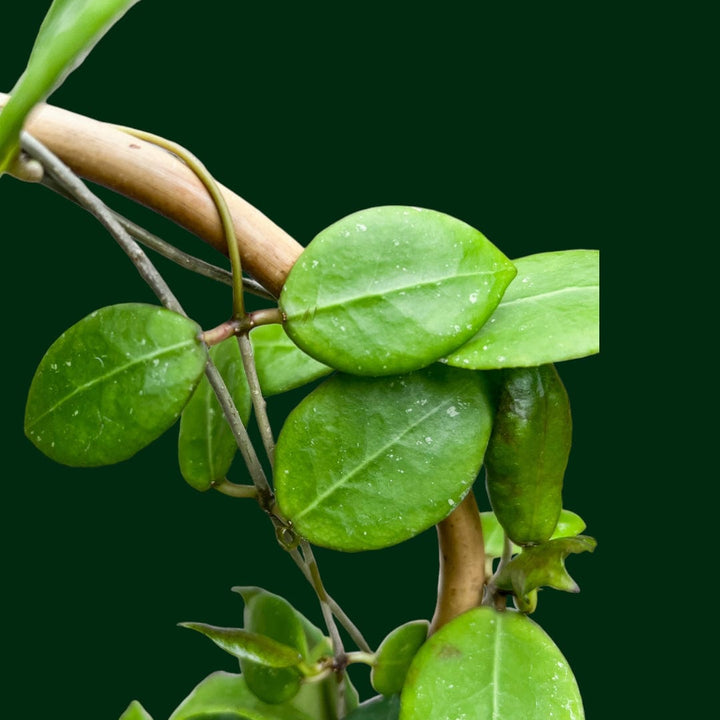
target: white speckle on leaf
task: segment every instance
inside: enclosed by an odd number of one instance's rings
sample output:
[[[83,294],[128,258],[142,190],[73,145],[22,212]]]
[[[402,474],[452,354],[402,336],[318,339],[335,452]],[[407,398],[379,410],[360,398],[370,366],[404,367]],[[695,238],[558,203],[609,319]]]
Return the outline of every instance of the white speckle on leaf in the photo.
[[[474,304],[477,302],[478,298],[478,294],[479,293],[475,292],[469,295],[469,299],[470,303]]]
[[[459,415],[459,413],[456,408],[455,406],[451,406],[446,410],[447,415],[451,417],[455,417]]]
[[[356,225],[356,229],[359,231],[363,232],[367,230],[367,226],[361,223],[357,223]]]

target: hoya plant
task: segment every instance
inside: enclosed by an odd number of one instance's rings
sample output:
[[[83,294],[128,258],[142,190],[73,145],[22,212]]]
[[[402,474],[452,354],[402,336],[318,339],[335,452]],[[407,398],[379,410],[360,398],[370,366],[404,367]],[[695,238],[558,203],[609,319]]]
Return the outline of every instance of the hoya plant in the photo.
[[[121,463],[177,427],[177,475],[199,492],[218,492],[246,502],[245,513],[262,512],[267,518],[266,544],[278,544],[316,594],[324,625],[316,626],[285,597],[237,578],[238,623],[219,625],[211,613],[179,623],[237,659],[236,672],[213,672],[179,701],[169,720],[277,720],[576,719],[585,717],[580,690],[563,652],[532,617],[546,588],[575,593],[579,588],[564,566],[568,556],[596,549],[581,517],[563,504],[563,484],[572,442],[571,404],[560,376],[562,363],[598,353],[598,251],[540,248],[530,256],[510,259],[475,227],[436,209],[390,204],[359,210],[332,222],[303,247],[248,203],[218,183],[198,159],[174,142],[131,128],[107,125],[42,103],[110,27],[138,0],[55,0],[40,29],[25,72],[8,95],[0,95],[0,173],[43,184],[93,213],[157,296],[157,303],[129,302],[97,308],[49,344],[28,389],[24,431],[37,450],[63,466],[89,468]],[[333,578],[321,574],[314,547],[342,553],[381,552],[437,526],[440,568],[434,616],[408,618],[374,647],[332,595]],[[229,257],[230,271],[189,256],[109,208],[80,178],[104,185],[164,214]],[[192,318],[142,246],[227,287],[227,303],[208,327]],[[293,391],[301,398],[278,427],[271,423],[266,400]],[[350,665],[365,666],[373,693],[360,697],[347,672]],[[154,709],[130,698],[120,720],[150,720]]]

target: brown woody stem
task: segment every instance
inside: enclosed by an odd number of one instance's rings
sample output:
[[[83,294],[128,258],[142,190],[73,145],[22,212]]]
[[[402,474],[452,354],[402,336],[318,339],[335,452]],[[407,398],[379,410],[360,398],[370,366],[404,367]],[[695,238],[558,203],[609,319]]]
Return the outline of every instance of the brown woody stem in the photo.
[[[25,129],[48,147],[78,175],[116,191],[162,214],[227,255],[227,248],[217,210],[203,185],[190,168],[167,151],[125,133],[108,124],[49,105],[40,105],[33,113]],[[484,549],[478,509],[472,491],[452,514],[438,525],[440,571],[437,606],[431,627],[434,631],[459,614],[479,604],[484,581]],[[258,210],[228,189],[220,186],[231,213],[244,269],[277,297],[290,270],[302,251],[302,246]],[[0,112],[9,97],[0,92]]]

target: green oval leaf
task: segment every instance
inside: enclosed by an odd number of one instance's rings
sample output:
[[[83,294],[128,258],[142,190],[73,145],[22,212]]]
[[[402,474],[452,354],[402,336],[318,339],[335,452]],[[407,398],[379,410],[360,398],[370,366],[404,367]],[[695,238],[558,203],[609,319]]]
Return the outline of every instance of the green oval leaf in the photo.
[[[152,720],[152,718],[138,701],[133,701],[121,716],[119,720]]]
[[[193,395],[181,415],[178,445],[178,456],[181,473],[186,482],[199,491],[206,491],[215,483],[224,479],[237,452],[237,444],[209,381],[203,376]],[[247,425],[251,410],[251,397],[236,338],[232,337],[210,349],[210,356],[224,380],[242,420]]]
[[[309,355],[330,366],[352,374],[376,376],[403,373],[426,366],[467,341],[491,315],[516,271],[508,259],[478,231],[449,215],[417,208],[393,206],[367,209],[348,216],[318,234],[292,268],[280,298],[280,305],[287,318],[285,327],[292,340]]]
[[[137,0],[54,0],[40,28],[25,71],[13,89],[11,97],[0,114],[0,175],[7,170],[18,150],[20,133],[25,120],[34,105],[42,101],[61,85],[67,75],[80,64],[98,41],[110,28]]]
[[[241,675],[224,672],[216,672],[204,679],[191,693],[172,714],[169,720],[208,720],[212,718],[236,718],[240,720],[318,720],[311,715],[305,713],[289,704],[281,705],[269,705],[261,701],[250,691]]]
[[[130,457],[161,435],[176,421],[202,375],[206,360],[206,353],[199,339],[199,328],[194,322],[166,309],[144,304],[123,304],[104,308],[91,314],[67,330],[49,349],[39,365],[30,387],[25,414],[25,434],[48,457],[65,465],[88,467],[117,463]]]
[[[381,694],[390,696],[400,692],[403,686],[408,669],[413,658],[427,638],[429,624],[425,619],[407,623],[395,629],[383,640],[376,654],[376,659],[371,672],[371,682],[374,689]]]
[[[490,319],[469,342],[447,356],[447,362],[451,365],[468,369],[490,369],[534,366],[588,356],[599,352],[599,252],[594,250],[572,250],[537,254],[514,260],[518,273],[507,289],[499,305]]]
[[[482,463],[492,421],[492,411],[483,375],[435,365],[413,374],[391,378],[363,378],[337,374],[310,393],[288,417],[278,439],[275,462],[277,500],[283,514],[294,523],[299,533],[317,545],[348,551],[384,548],[412,537],[446,517],[469,490]]]
[[[573,537],[563,537],[548,541],[539,545],[526,548],[503,568],[494,581],[499,588],[509,590],[521,598],[537,588],[545,586],[573,593],[579,592],[580,588],[567,572],[564,562],[568,555],[572,553],[593,552],[597,544],[596,539],[586,536],[581,535]]]
[[[571,445],[572,425],[568,396],[553,364],[535,368],[515,368],[504,370],[496,417],[485,457],[488,496],[497,518],[513,542],[519,545],[534,544],[549,539],[556,526],[562,507],[562,485]]]
[[[526,616],[510,611],[499,613],[489,608],[482,607],[468,611],[444,626],[427,641],[417,654],[411,666],[401,698],[400,720],[457,720],[487,720],[491,718],[534,720],[582,720],[584,713],[578,687],[566,660],[545,632]]]
[[[355,711],[346,716],[346,720],[398,720],[400,709],[400,695],[393,695],[391,696],[378,696],[362,703]]]
[[[308,645],[303,625],[296,610],[282,597],[253,588],[233,588],[241,594],[245,602],[244,629],[268,637],[298,651],[302,658],[306,660],[308,653]],[[296,667],[284,668],[268,667],[246,658],[240,658],[240,664],[243,675],[248,686],[255,695],[267,703],[281,703],[295,696],[300,689],[303,675]]]
[[[333,372],[331,368],[317,361],[298,348],[290,339],[281,325],[271,324],[255,327],[249,335],[253,348],[256,368],[263,396],[267,397],[294,389]]]
[[[202,623],[186,622],[179,626],[197,631],[209,638],[219,647],[239,659],[248,659],[268,667],[283,668],[294,666],[302,661],[302,656],[296,649],[278,642],[270,638],[242,629],[218,627]]]

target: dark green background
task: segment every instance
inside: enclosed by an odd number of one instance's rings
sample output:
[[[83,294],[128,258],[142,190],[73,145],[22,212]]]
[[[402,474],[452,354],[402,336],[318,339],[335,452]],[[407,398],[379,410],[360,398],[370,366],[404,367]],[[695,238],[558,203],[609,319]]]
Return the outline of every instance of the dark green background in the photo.
[[[511,258],[547,250],[598,248],[611,258],[619,242],[608,230],[607,216],[613,213],[616,137],[607,130],[617,110],[606,63],[610,21],[587,10],[526,7],[506,15],[442,3],[435,12],[363,3],[314,10],[275,4],[228,14],[228,2],[163,3],[143,1],[112,31],[51,102],[102,119],[151,130],[188,146],[222,180],[305,244],[328,224],[352,211],[379,204],[411,204],[449,212],[480,229]],[[3,519],[5,651],[11,659],[8,693],[11,711],[53,708],[53,717],[114,720],[134,697],[160,720],[211,670],[234,669],[233,661],[202,638],[174,626],[183,620],[239,625],[243,602],[228,590],[233,584],[260,585],[284,595],[320,623],[313,595],[273,539],[269,526],[253,504],[193,491],[181,481],[175,457],[176,429],[128,462],[108,469],[76,470],[56,466],[39,454],[22,435],[24,397],[35,367],[48,345],[69,325],[106,303],[154,300],[120,252],[92,219],[47,191],[6,178],[0,180],[6,337],[3,368],[8,390],[5,410]],[[616,441],[608,427],[609,364],[604,355],[559,366],[574,408],[575,442],[566,479],[565,506],[582,514],[600,544],[594,556],[571,557],[567,565],[583,589],[579,596],[544,591],[536,619],[550,633],[575,669],[590,719],[617,716],[609,654],[619,639],[615,567],[620,563],[622,506],[607,447]],[[434,530],[397,548],[359,555],[318,553],[327,586],[375,645],[398,623],[433,614],[437,564]],[[0,46],[0,89],[8,91],[21,71],[46,6],[41,1],[12,8],[13,31]],[[161,263],[187,309],[207,327],[225,319],[230,309],[226,291]],[[202,245],[149,213],[119,201],[115,206],[188,249]],[[286,397],[271,405],[279,419]]]

